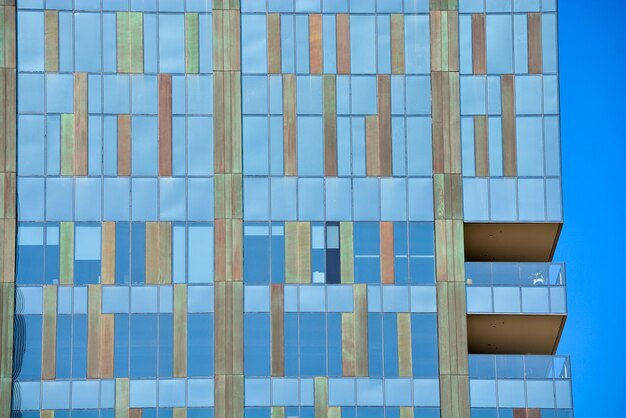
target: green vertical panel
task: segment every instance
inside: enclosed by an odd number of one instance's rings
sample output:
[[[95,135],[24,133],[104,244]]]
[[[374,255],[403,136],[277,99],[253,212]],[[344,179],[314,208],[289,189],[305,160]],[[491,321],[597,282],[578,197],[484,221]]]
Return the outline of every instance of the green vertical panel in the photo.
[[[173,318],[174,322],[173,370],[174,377],[187,377],[187,286],[183,284],[178,284],[174,286],[174,311]]]
[[[198,13],[185,13],[185,33],[186,55],[186,73],[199,73],[199,38]]]
[[[130,21],[130,16],[129,12],[117,12],[117,71],[120,73],[129,73],[131,66],[131,44]]]
[[[285,222],[285,279],[286,283],[298,283],[298,241],[297,243],[298,235],[298,226],[296,222]]]
[[[74,274],[73,270],[74,260],[74,222],[61,222],[60,227],[60,284],[73,284]]]
[[[74,157],[74,114],[61,114],[61,175],[65,176],[69,176],[73,175]]]
[[[5,64],[5,33],[4,35],[5,29],[4,25],[5,13],[5,7],[0,6],[0,68],[4,68]]]
[[[410,377],[413,375],[412,368],[412,352],[411,329],[411,313],[397,313],[397,330],[398,352],[398,372],[400,377]]]
[[[143,14],[139,12],[130,12],[130,72],[135,73],[143,73]]]
[[[115,380],[115,418],[128,418],[129,414],[129,380],[126,378],[119,378]]]
[[[298,222],[298,277],[300,283],[311,283],[311,227],[310,222]]]
[[[314,381],[315,385],[315,418],[328,418],[328,377],[315,377]]]
[[[341,283],[354,283],[354,262],[353,239],[353,222],[340,222],[340,256],[341,278]]]
[[[42,344],[46,349],[42,350],[42,380],[56,379],[56,352],[57,314],[57,285],[46,285],[43,289],[43,319]]]
[[[285,412],[284,407],[272,407],[271,412],[271,418],[285,418]]]

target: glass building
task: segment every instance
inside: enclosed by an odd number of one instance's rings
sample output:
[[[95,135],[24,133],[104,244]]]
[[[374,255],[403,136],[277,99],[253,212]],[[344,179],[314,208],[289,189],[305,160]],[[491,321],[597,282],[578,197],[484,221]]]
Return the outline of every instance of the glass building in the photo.
[[[552,261],[562,224],[558,61],[557,0],[0,0],[0,418],[573,418],[569,357],[555,355],[567,314],[564,264]]]

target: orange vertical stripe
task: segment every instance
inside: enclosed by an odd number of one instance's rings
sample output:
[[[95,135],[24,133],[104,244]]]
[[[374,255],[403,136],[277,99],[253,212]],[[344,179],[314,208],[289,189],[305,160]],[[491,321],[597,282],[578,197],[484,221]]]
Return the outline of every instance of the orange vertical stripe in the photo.
[[[74,76],[74,165],[74,175],[79,176],[87,176],[88,172],[87,163],[88,165],[88,110],[87,73],[75,73]]]
[[[170,74],[159,74],[158,79],[158,125],[159,129],[158,134],[159,160],[159,176],[172,176],[172,78]]]
[[[336,39],[337,45],[336,49],[337,53],[337,74],[350,74],[350,23],[348,14],[336,14]]]
[[[280,74],[282,69],[281,66],[281,37],[280,18],[280,14],[276,13],[271,13],[267,15],[268,35],[268,74]]]
[[[394,258],[394,231],[392,222],[380,222],[380,242],[381,282],[384,284],[391,284],[395,283]]]
[[[372,115],[365,116],[366,128],[366,172],[367,176],[380,176],[380,162],[379,137],[378,116]]]
[[[118,155],[118,176],[131,176],[131,119],[130,115],[123,114],[125,115],[118,115],[118,133],[117,131],[118,139],[117,149]]]
[[[283,77],[283,126],[284,130],[283,134],[284,148],[284,176],[297,176],[297,126],[296,121],[297,117],[296,108],[296,77],[292,74],[285,74]]]
[[[473,65],[473,74],[486,74],[486,49],[485,14],[472,14],[472,43]]]
[[[503,150],[504,176],[513,177],[517,176],[516,140],[516,120],[515,97],[515,75],[503,75],[501,78],[502,114],[502,128]]]
[[[391,119],[390,86],[390,75],[377,75],[378,99],[378,129],[379,151],[379,167],[381,176],[392,176],[392,144]]]
[[[323,70],[322,35],[322,14],[309,14],[309,35],[310,73],[313,74],[321,74]]]
[[[528,37],[528,70],[530,74],[542,74],[542,20],[541,13],[528,13],[528,25],[527,29]]]
[[[282,284],[273,284],[271,287],[271,370],[272,376],[284,376],[284,289]]]

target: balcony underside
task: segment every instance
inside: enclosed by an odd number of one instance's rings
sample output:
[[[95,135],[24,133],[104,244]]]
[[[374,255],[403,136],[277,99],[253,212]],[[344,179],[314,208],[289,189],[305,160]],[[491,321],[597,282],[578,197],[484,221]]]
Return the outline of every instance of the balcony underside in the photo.
[[[494,314],[469,314],[467,318],[468,330],[468,348],[470,354],[527,354],[550,355],[555,354],[566,319],[566,315],[536,315]]]
[[[464,227],[465,239],[465,255],[466,261],[486,261],[547,262],[552,260],[561,229],[563,223],[466,223]]]

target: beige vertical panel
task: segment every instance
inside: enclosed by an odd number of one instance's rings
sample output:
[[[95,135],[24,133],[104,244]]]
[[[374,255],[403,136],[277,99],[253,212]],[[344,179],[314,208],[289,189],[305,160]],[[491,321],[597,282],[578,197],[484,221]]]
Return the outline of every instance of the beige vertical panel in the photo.
[[[340,257],[341,279],[341,283],[354,283],[354,262],[353,239],[353,222],[340,222]]]
[[[284,407],[272,407],[271,412],[271,418],[285,418],[285,411]]]
[[[503,154],[504,172],[504,176],[513,177],[517,176],[517,165],[516,126],[515,91],[515,75],[501,75],[502,127]]]
[[[380,176],[392,177],[392,141],[391,118],[391,96],[390,76],[382,74],[377,76],[378,104],[378,114],[379,160]]]
[[[87,347],[87,378],[100,378],[100,344],[101,328],[100,324],[101,310],[101,299],[102,297],[100,285],[88,285],[88,324]]]
[[[378,116],[370,115],[365,117],[366,141],[366,174],[369,176],[380,176],[380,160],[379,139]]]
[[[356,376],[356,355],[355,326],[355,313],[341,313],[342,323],[342,375],[348,377],[352,377]]]
[[[398,313],[397,315],[398,361],[398,372],[400,377],[409,377],[413,376],[412,365],[411,319],[411,313]]]
[[[381,274],[381,284],[391,284],[395,283],[394,248],[394,235],[393,222],[380,222],[380,252]]]
[[[115,222],[102,222],[102,251],[101,258],[102,262],[101,281],[102,284],[115,284],[115,259],[116,235]]]
[[[66,176],[72,176],[74,173],[74,155],[75,149],[74,140],[75,131],[74,114],[61,114],[61,175]]]
[[[322,38],[322,14],[309,14],[309,58],[310,74],[321,74],[323,71],[323,61]]]
[[[73,275],[74,257],[74,222],[60,222],[60,284],[73,284],[74,274]]]
[[[337,176],[338,169],[337,148],[337,126],[336,79],[335,75],[328,74],[323,76],[323,112],[324,134],[324,174],[326,177]]]
[[[87,73],[74,73],[74,175],[79,176],[86,176],[88,172],[88,100]]]
[[[350,74],[350,14],[336,14],[336,40],[337,62],[337,74]]]
[[[486,74],[486,36],[485,15],[481,13],[472,15],[472,54],[473,73],[478,75],[482,74]]]
[[[489,176],[489,156],[488,149],[489,151],[488,136],[488,121],[487,116],[474,116],[474,131],[475,153],[475,172],[476,176]]]
[[[528,20],[527,30],[528,36],[528,69],[530,74],[542,74],[542,18],[541,13],[528,13]]]
[[[300,251],[299,242],[300,244],[299,235],[299,222],[285,222],[285,279],[286,283],[300,283],[300,278],[299,274],[300,272]]]
[[[280,14],[276,13],[270,13],[267,15],[268,35],[268,74],[280,74],[282,70],[281,57],[281,37],[280,18]]]
[[[405,74],[405,41],[404,14],[391,14],[391,68],[392,74]]]
[[[400,407],[400,418],[413,418],[414,416],[414,414],[413,407]]]
[[[311,229],[310,222],[298,222],[298,265],[298,277],[300,283],[310,283],[311,279]]]
[[[189,73],[194,74],[199,72],[199,30],[198,13],[185,13],[185,33],[186,67],[186,72]]]
[[[45,28],[45,72],[58,72],[59,62],[59,38],[58,15],[58,10],[47,10],[44,12]]]
[[[187,286],[183,284],[178,284],[174,286],[174,318],[173,365],[173,371],[174,377],[187,377]]]
[[[118,134],[117,152],[118,176],[131,176],[131,116],[126,114],[120,114],[118,117],[118,121],[117,136]]]
[[[100,351],[100,377],[103,379],[109,379],[113,378],[114,372],[114,323],[114,314],[103,314],[100,319],[100,340],[101,344]]]
[[[328,418],[328,377],[315,377],[314,381],[315,389],[315,403],[314,401],[315,409],[315,418]]]
[[[115,418],[129,418],[129,378],[116,378],[115,381]]]
[[[355,330],[355,350],[356,376],[364,377],[368,375],[368,318],[367,291],[367,286],[364,284],[358,284],[353,286],[354,292],[354,308]]]
[[[180,408],[172,408],[173,418],[186,418],[187,416],[187,410],[188,409],[179,407]]]
[[[168,284],[172,282],[172,226],[171,222],[159,222],[159,284]]]
[[[160,247],[159,242],[160,234],[158,222],[146,222],[145,249],[145,280],[146,284],[158,284],[160,281],[159,273],[160,261]]]
[[[40,413],[40,418],[54,418],[54,410],[41,410]]]
[[[172,176],[172,79],[171,74],[158,74],[158,136],[159,158],[159,176]]]
[[[41,372],[42,380],[53,380],[56,376],[56,335],[57,331],[56,327],[57,313],[57,286],[53,285],[47,285],[43,287],[43,321],[42,344],[42,368]]]
[[[271,287],[271,348],[271,375],[279,377],[284,375],[284,291],[283,284],[272,284]]]
[[[297,167],[297,129],[296,98],[296,78],[294,74],[283,74],[283,126],[284,156],[284,172],[285,176],[296,176],[298,172]]]

